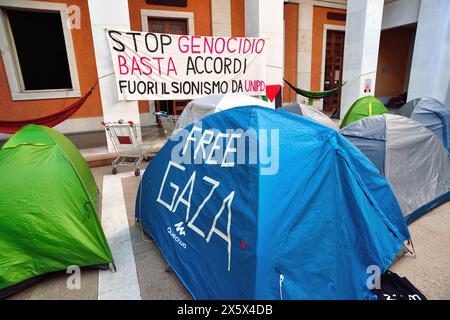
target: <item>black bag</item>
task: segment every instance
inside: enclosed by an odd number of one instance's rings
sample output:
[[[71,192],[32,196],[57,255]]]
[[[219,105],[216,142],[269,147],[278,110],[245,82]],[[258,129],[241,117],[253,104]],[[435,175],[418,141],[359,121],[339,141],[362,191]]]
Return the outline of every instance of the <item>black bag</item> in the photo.
[[[381,277],[381,289],[374,289],[374,291],[377,295],[379,300],[427,300],[425,296],[405,277],[401,277],[395,273],[389,270],[387,270]]]
[[[386,105],[386,107],[393,109],[397,109],[403,106],[406,102],[407,93],[406,92],[394,97],[392,97],[388,102]]]

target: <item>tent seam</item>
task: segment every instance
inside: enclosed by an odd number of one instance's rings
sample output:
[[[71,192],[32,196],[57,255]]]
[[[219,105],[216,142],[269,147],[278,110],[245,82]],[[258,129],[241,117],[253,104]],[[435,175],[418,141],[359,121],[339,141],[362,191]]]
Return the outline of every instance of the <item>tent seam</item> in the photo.
[[[404,238],[393,224],[389,220],[381,209],[377,201],[371,196],[369,191],[359,175],[350,163],[345,154],[342,148],[336,143],[336,148],[337,154],[341,156],[344,160],[349,168],[350,168],[353,175],[364,192],[364,193],[374,206],[377,211],[381,216],[383,221],[386,225],[394,234],[400,241],[411,240],[409,239],[402,239]]]

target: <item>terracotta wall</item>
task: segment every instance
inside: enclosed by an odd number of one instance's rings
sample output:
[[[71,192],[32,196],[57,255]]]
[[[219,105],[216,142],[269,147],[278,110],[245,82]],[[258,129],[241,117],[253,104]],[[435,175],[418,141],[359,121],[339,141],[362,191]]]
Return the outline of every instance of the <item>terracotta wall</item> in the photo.
[[[345,26],[345,21],[329,20],[327,18],[327,13],[330,12],[342,13],[346,13],[346,10],[341,9],[329,8],[314,6],[313,11],[313,24],[312,47],[311,76],[311,90],[316,91],[321,91],[321,80],[322,62],[323,32],[325,24]]]
[[[288,81],[293,84],[297,84],[297,59],[298,37],[298,24],[299,20],[298,9],[298,4],[294,3],[284,3],[284,10],[285,39],[284,64],[284,78]],[[292,102],[296,101],[296,93],[289,87],[286,84],[283,88],[283,102]]]
[[[157,5],[147,5],[145,0],[128,0],[129,5],[129,9],[131,29],[133,30],[142,31],[141,14],[140,9],[175,11],[185,11],[194,13],[194,21],[195,33],[198,35],[212,35],[211,6],[211,0],[187,0],[188,7],[181,7]]]
[[[96,81],[97,77],[97,73],[90,21],[87,0],[46,0],[47,2],[64,3],[71,5],[78,5],[81,10],[81,29],[76,29],[72,30],[72,35],[80,85],[81,93],[83,96]],[[0,54],[0,120],[16,120],[29,119],[47,115],[54,113],[74,102],[79,98],[55,99],[20,101],[12,101],[11,94],[3,60]],[[87,101],[73,117],[74,118],[96,117],[102,115],[101,101],[98,87]]]
[[[212,35],[211,6],[211,0],[188,0],[188,7],[180,7],[156,5],[150,5],[146,4],[145,0],[128,0],[129,5],[130,23],[132,30],[141,31],[143,30],[141,18],[141,9],[156,10],[179,11],[194,12],[194,22],[195,34],[200,35]],[[149,106],[148,101],[138,101],[140,114],[141,113],[149,112]]]
[[[412,42],[412,38],[414,34],[414,29],[400,28],[386,30],[381,32],[379,53],[377,69],[375,95],[378,96],[396,96],[404,92],[405,88],[405,82],[407,71],[408,61],[410,58],[409,53]]]
[[[231,26],[232,36],[239,37],[245,37],[245,0],[231,0]]]

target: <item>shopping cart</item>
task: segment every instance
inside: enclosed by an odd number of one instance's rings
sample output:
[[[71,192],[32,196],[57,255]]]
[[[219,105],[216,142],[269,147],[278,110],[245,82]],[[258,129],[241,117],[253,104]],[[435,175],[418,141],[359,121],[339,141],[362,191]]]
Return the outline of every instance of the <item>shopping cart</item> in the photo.
[[[135,176],[140,176],[140,166],[143,160],[148,158],[147,153],[143,151],[139,137],[137,127],[132,121],[124,122],[122,119],[117,122],[102,122],[118,156],[112,163],[112,174],[115,175],[118,167],[135,166]]]
[[[169,140],[175,130],[177,121],[178,121],[179,117],[180,116],[174,115],[170,115],[164,112],[155,112],[154,115],[156,115],[158,118],[163,128],[165,135]]]

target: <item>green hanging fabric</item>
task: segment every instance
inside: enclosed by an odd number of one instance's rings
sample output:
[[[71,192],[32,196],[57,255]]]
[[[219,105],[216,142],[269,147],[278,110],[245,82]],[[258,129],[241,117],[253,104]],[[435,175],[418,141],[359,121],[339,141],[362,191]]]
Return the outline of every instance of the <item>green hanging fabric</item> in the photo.
[[[334,94],[344,86],[346,82],[345,82],[334,88],[330,90],[324,91],[309,91],[298,88],[293,85],[286,80],[284,78],[284,80],[288,85],[290,87],[298,94],[308,98],[308,105],[312,105],[313,99],[321,99],[330,96]]]

